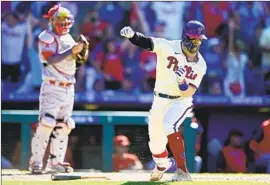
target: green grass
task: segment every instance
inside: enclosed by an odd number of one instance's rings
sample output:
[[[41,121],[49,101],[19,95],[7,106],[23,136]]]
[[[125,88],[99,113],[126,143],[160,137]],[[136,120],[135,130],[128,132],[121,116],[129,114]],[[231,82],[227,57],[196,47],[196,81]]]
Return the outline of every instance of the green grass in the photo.
[[[87,181],[83,180],[65,181],[12,181],[4,180],[3,182],[2,180],[2,185],[185,185],[235,185],[265,185],[270,183],[262,182],[257,182],[237,181],[208,181],[182,182],[134,182],[114,181]]]

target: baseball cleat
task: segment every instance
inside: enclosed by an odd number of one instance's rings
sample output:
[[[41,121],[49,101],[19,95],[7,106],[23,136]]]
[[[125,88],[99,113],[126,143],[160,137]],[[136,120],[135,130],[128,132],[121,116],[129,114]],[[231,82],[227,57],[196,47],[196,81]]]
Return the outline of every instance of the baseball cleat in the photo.
[[[174,165],[175,165],[175,160],[172,158],[167,159],[169,160],[168,166],[163,170],[159,170],[157,166],[157,164],[151,174],[150,179],[150,181],[158,181],[162,178],[164,173]]]
[[[45,169],[45,172],[48,173],[72,173],[74,171],[72,167],[71,167],[69,163],[63,162],[65,163],[59,163],[54,165],[49,163],[47,165]]]
[[[32,162],[31,164],[30,162],[29,170],[31,173],[32,174],[39,175],[37,174],[42,174],[43,173],[42,164],[38,162]]]
[[[187,173],[182,170],[178,168],[177,170],[177,174],[173,176],[171,180],[169,180],[173,182],[176,181],[192,181],[190,174],[187,172]]]

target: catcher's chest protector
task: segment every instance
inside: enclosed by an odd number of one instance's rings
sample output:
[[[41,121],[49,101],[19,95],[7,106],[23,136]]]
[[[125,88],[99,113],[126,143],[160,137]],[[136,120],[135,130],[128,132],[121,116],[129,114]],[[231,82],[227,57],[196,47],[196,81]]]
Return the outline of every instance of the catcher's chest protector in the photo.
[[[76,71],[76,67],[75,58],[74,60],[71,56],[69,57],[63,61],[59,63],[56,63],[55,67],[57,67],[57,68],[65,73],[70,75],[74,75]],[[66,34],[62,36],[56,36],[56,38],[59,44],[58,47],[58,53],[61,53],[69,49],[75,45],[75,41],[74,40],[70,34]]]
[[[40,34],[39,38],[42,42],[46,43],[50,43],[47,45],[42,45],[40,48],[41,52],[48,49],[48,47],[52,47],[54,48],[50,48],[56,53],[62,53],[74,46],[76,43],[70,34],[66,34],[61,36],[57,35],[52,32],[48,31],[44,31],[44,32]],[[76,67],[75,58],[74,60],[71,56],[62,61],[53,65],[56,70],[61,73],[67,75],[74,75],[76,71]],[[42,61],[43,63],[47,63],[48,62],[43,59]],[[49,41],[47,40],[50,39]]]

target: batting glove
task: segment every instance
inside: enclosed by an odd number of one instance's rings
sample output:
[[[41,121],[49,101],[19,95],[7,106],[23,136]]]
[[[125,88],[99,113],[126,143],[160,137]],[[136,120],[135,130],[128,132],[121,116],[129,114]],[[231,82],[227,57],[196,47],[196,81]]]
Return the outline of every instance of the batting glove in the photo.
[[[130,26],[125,26],[127,27],[122,28],[120,32],[120,35],[124,37],[128,38],[128,39],[133,37],[135,33]]]
[[[179,69],[175,71],[175,73],[177,76],[177,81],[180,83],[182,83],[185,78],[186,72],[185,68],[183,67],[179,67],[181,68],[177,68]]]

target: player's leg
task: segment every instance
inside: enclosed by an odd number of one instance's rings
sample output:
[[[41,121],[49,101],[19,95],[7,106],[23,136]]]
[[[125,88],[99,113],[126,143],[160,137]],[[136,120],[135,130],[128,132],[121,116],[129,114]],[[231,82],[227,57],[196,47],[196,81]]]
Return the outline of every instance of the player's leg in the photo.
[[[42,173],[43,163],[42,163],[45,152],[47,146],[49,141],[49,137],[55,125],[56,125],[55,116],[57,109],[57,103],[51,91],[49,86],[47,84],[43,83],[41,88],[40,95],[39,100],[40,98],[39,119],[39,124],[33,137],[31,143],[31,151],[32,155],[29,162],[30,163],[29,170],[33,173]]]
[[[72,172],[73,170],[70,165],[69,163],[65,163],[64,161],[66,153],[68,142],[68,135],[70,134],[71,130],[75,128],[75,123],[73,119],[71,117],[73,108],[74,100],[74,89],[72,92],[72,89],[68,89],[69,92],[66,95],[66,101],[62,106],[57,117],[58,119],[62,119],[61,121],[57,122],[55,127],[52,133],[50,149],[50,156],[45,170],[48,172]]]
[[[160,100],[156,97],[155,100],[150,111],[150,113],[148,123],[148,127],[149,143],[149,147],[152,154],[153,159],[156,165],[156,166],[151,175],[151,176],[150,180],[155,181],[157,181],[161,179],[165,171],[166,171],[173,165],[174,161],[170,159],[168,159],[168,152],[166,148],[168,140],[167,139],[166,133],[164,131],[162,120],[163,119],[164,109],[168,103],[168,101],[163,99],[164,100]]]
[[[169,146],[176,161],[178,172],[179,173],[184,174],[188,174],[188,170],[186,166],[185,148],[184,141],[180,133],[179,132],[179,128],[180,126],[186,118],[189,113],[191,112],[192,108],[192,106],[187,106],[183,104],[180,102],[176,102],[172,104],[170,108],[166,113],[164,117],[163,124],[167,135]],[[190,178],[189,175],[186,175],[187,180]]]

